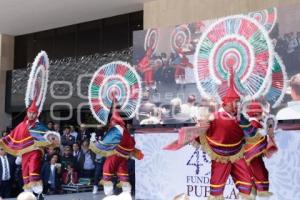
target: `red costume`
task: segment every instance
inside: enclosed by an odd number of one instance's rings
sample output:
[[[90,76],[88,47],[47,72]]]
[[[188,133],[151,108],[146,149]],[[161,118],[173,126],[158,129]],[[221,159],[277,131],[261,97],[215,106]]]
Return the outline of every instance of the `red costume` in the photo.
[[[173,63],[172,63],[175,68],[175,77],[176,83],[182,83],[183,80],[184,82],[185,76],[185,68],[188,67],[193,68],[193,65],[191,64],[186,56],[185,52],[180,48],[176,51],[178,52],[177,56],[173,61]]]
[[[250,119],[242,118],[240,123],[245,133],[246,137],[245,154],[245,158],[249,167],[249,170],[251,174],[254,186],[257,192],[257,196],[269,196],[272,194],[268,191],[269,189],[269,182],[268,171],[265,166],[263,159],[263,154],[267,151],[267,147],[268,143],[266,134],[265,136],[259,134],[263,127],[258,119],[262,117],[263,110],[259,102],[253,102],[247,106],[247,114]]]
[[[42,182],[40,178],[40,171],[42,159],[42,148],[47,146],[54,145],[48,139],[45,135],[48,130],[43,124],[39,123],[37,117],[33,120],[29,120],[27,115],[24,120],[13,130],[12,130],[10,134],[4,137],[0,141],[0,145],[9,153],[16,156],[21,156],[22,160],[22,173],[24,184],[23,188],[30,191],[32,190],[36,193],[40,194],[42,191]],[[35,101],[33,101],[27,112],[38,114],[38,109],[37,109]]]
[[[125,183],[129,184],[128,177],[128,173],[127,160],[130,156],[130,153],[134,151],[135,147],[135,142],[134,138],[130,135],[126,127],[125,128],[125,124],[121,118],[118,113],[114,113],[111,120],[111,127],[113,127],[117,125],[120,126],[123,130],[122,137],[120,143],[116,146],[115,151],[117,153],[107,157],[103,167],[103,178],[102,183],[109,182],[111,182],[114,175],[117,175],[119,179],[121,185]]]
[[[101,154],[107,157],[104,164],[103,169],[103,178],[100,182],[104,187],[104,193],[107,195],[113,195],[113,185],[112,181],[114,176],[118,176],[119,182],[118,186],[122,188],[123,192],[126,191],[131,191],[131,186],[129,182],[128,169],[128,158],[131,156],[135,157],[138,159],[142,159],[143,155],[140,150],[135,148],[135,141],[128,131],[125,123],[120,116],[119,113],[114,111],[116,109],[113,109],[113,113],[110,121],[109,128],[102,140],[98,143],[91,143],[90,148],[96,153]]]
[[[150,61],[151,63],[151,57],[153,53],[153,50],[150,48],[148,48],[145,54],[145,55],[140,61],[137,66],[137,68],[143,75],[143,77],[146,87],[150,87],[154,85],[154,71],[152,67]]]
[[[236,186],[242,196],[249,200],[252,186],[251,176],[244,158],[244,152],[245,136],[242,129],[239,125],[238,118],[227,112],[223,108],[214,114],[214,119],[210,121],[210,126],[206,134],[201,134],[198,141],[199,141],[205,151],[211,156],[212,162],[211,168],[210,195],[209,200],[224,199],[223,192],[229,175],[231,175]],[[222,98],[224,106],[240,100],[240,96],[236,93],[233,81],[233,77],[231,77],[229,90],[227,92],[226,96]]]

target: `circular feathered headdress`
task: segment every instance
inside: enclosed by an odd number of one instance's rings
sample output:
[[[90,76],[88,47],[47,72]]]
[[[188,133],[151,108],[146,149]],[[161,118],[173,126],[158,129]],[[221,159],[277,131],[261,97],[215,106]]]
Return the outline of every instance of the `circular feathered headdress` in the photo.
[[[233,69],[234,78],[233,82],[240,97],[245,97],[249,96],[254,99],[260,97],[271,77],[271,73],[274,57],[273,46],[267,32],[257,21],[247,16],[241,15],[235,15],[229,17],[221,18],[208,27],[199,40],[194,57],[194,69],[198,88],[202,96],[206,98],[214,98],[220,103],[222,98],[227,92],[230,85],[230,68]]]
[[[32,65],[31,70],[28,81],[27,86],[25,97],[25,104],[26,108],[30,107],[32,103],[35,103],[37,108],[38,114],[38,115],[42,112],[45,99],[47,91],[48,82],[49,60],[47,55],[45,51],[41,51],[36,57]]]
[[[140,104],[141,96],[141,82],[140,77],[134,68],[127,63],[119,61],[115,61],[104,65],[99,68],[94,74],[89,85],[89,92],[88,96],[90,108],[93,115],[96,120],[102,124],[106,124],[111,107],[114,101],[118,104],[122,112],[125,113],[128,118],[133,118]]]

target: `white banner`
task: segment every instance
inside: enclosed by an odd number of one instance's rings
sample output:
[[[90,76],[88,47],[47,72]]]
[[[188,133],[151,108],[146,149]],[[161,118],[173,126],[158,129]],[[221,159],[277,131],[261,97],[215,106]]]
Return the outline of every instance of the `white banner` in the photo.
[[[200,150],[196,150],[192,145],[188,145],[177,151],[168,151],[161,149],[166,145],[178,138],[176,133],[149,133],[145,134],[136,134],[137,147],[141,149],[145,155],[144,160],[136,162],[136,194],[135,196],[137,200],[172,200],[177,195],[183,193],[187,194],[191,200],[207,199],[209,195],[210,169],[210,160],[208,156]],[[300,199],[300,131],[293,131],[285,132],[281,131],[276,134],[276,140],[279,150],[271,159],[265,159],[266,166],[269,172],[270,182],[270,190],[273,194],[269,200],[293,200]],[[237,199],[237,191],[231,179],[229,179],[225,188],[224,195],[226,199]]]

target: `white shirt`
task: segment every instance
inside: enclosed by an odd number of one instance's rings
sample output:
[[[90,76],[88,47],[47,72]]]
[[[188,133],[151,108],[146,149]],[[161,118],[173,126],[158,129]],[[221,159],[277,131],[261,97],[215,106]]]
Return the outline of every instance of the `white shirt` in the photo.
[[[73,156],[76,157],[80,155],[80,151],[75,151],[77,152],[73,151]]]
[[[72,135],[75,139],[76,142],[78,135],[79,134],[75,131],[71,132],[70,135]]]
[[[2,170],[2,180],[6,180],[5,181],[10,179],[11,178],[10,175],[10,168],[9,163],[7,157],[8,156],[1,156]],[[5,164],[6,165],[7,175],[7,177],[5,177],[5,170],[4,172],[5,168]]]
[[[276,116],[276,119],[279,120],[293,120],[300,119],[300,101],[291,101],[290,103],[289,101],[287,107],[284,108],[280,110],[279,111]]]

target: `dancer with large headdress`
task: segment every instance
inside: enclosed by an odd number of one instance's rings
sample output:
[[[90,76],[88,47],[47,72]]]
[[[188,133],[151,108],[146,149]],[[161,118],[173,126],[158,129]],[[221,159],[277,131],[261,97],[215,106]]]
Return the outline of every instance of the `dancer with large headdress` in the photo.
[[[146,34],[144,43],[144,47],[145,53],[144,55],[138,63],[136,69],[142,74],[145,87],[146,90],[154,89],[155,91],[156,87],[156,83],[154,79],[154,73],[156,65],[151,59],[153,57],[157,50],[159,39],[159,34],[158,29],[149,29]]]
[[[104,187],[104,193],[107,195],[113,195],[113,177],[117,176],[119,180],[118,186],[122,188],[123,192],[131,192],[131,186],[129,182],[128,171],[127,165],[129,157],[134,157],[138,159],[143,159],[143,153],[135,147],[135,140],[130,134],[126,124],[131,123],[131,119],[135,114],[139,106],[141,97],[141,84],[140,79],[137,73],[129,64],[122,62],[112,62],[101,67],[95,72],[89,86],[89,98],[90,108],[96,120],[105,126],[106,132],[102,140],[101,141],[97,141],[94,134],[92,135],[90,149],[96,153],[107,157],[106,158],[103,169],[103,178],[100,182]]]
[[[47,54],[43,51],[41,51],[36,58],[32,66],[27,86],[25,101],[25,103],[27,110],[24,120],[20,123],[6,136],[0,140],[0,145],[9,153],[15,156],[20,156],[22,160],[22,174],[24,183],[23,187],[25,191],[32,191],[38,195],[38,200],[40,200],[44,198],[42,194],[43,187],[40,175],[43,148],[50,146],[59,146],[60,142],[60,137],[59,133],[49,131],[47,127],[43,123],[39,122],[38,117],[42,111],[47,89],[48,76],[49,62]]]
[[[192,62],[191,64],[187,56],[188,54],[192,55],[194,53],[194,49],[190,49],[191,39],[191,34],[190,30],[188,26],[186,24],[175,27],[171,34],[170,44],[172,52],[171,60],[170,63],[175,69],[175,76],[174,78],[177,85],[185,84],[185,72],[186,68],[193,68]]]
[[[208,129],[205,123],[198,128],[198,136],[194,141],[202,146],[203,150],[209,154],[212,160],[210,186],[210,200],[218,200],[224,199],[223,192],[229,175],[231,175],[235,184],[243,199],[253,199],[251,193],[253,185],[251,173],[244,157],[246,138],[246,134],[240,125],[240,108],[239,104],[245,97],[258,98],[262,96],[268,82],[271,78],[272,68],[274,56],[272,44],[267,32],[257,21],[249,17],[240,15],[236,15],[220,19],[212,24],[202,35],[197,46],[194,61],[194,67],[198,89],[203,97],[215,99],[223,106],[208,119],[209,122]],[[166,148],[169,149],[177,149],[195,137],[196,128],[186,129],[188,133],[184,133],[184,129],[180,131],[181,135],[186,134],[190,137],[184,137],[186,141],[177,144],[173,143]]]

